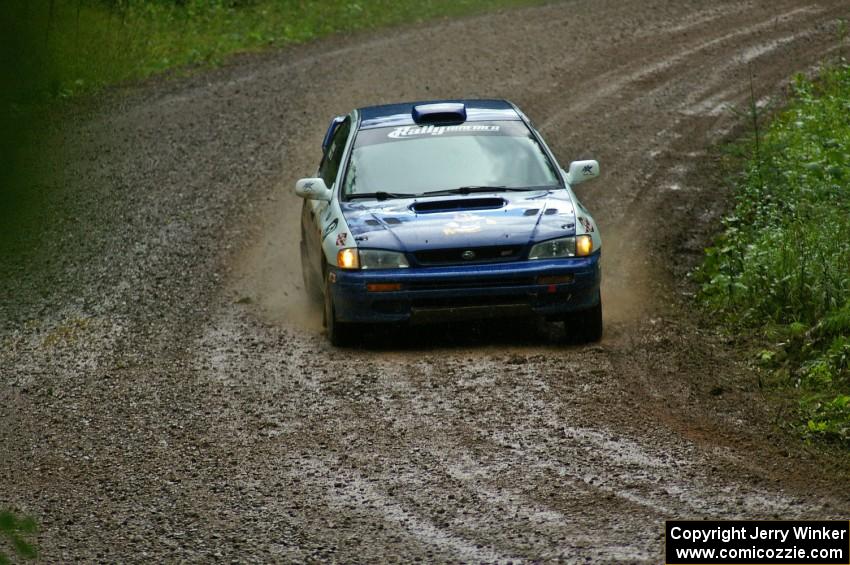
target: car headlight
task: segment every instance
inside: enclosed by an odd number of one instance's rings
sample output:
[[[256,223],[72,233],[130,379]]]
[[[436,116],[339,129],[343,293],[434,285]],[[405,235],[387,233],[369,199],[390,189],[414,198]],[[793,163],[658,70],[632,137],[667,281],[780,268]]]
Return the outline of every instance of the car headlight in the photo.
[[[338,251],[337,260],[338,267],[345,269],[358,269],[360,266],[358,253],[356,248],[346,248]]]
[[[580,235],[576,237],[576,256],[586,256],[590,255],[593,250],[593,241],[591,235]]]
[[[409,264],[404,254],[399,252],[373,249],[361,249],[359,252],[361,269],[379,269],[408,268]]]
[[[338,251],[337,263],[340,268],[347,269],[383,269],[408,268],[409,264],[404,254],[399,252],[374,249],[365,249],[348,248]]]
[[[534,245],[529,254],[529,259],[541,259],[589,256],[593,250],[593,242],[591,236],[587,235],[580,235],[576,237],[568,237],[549,240]]]

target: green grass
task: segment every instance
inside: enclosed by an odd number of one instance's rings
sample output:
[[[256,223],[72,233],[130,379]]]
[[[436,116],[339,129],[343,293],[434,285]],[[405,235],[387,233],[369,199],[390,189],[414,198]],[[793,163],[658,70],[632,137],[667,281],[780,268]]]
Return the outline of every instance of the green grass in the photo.
[[[769,376],[765,381],[782,391],[792,390],[799,405],[797,429],[807,438],[850,447],[850,66],[845,64],[825,70],[816,82],[797,77],[791,106],[774,118],[765,132],[735,147],[746,154],[743,171],[735,180],[735,204],[733,213],[724,220],[725,229],[695,275],[702,284],[701,299],[733,330],[754,332],[772,344],[758,355]]]
[[[53,96],[65,97],[98,89],[102,86],[140,79],[171,69],[218,64],[234,53],[260,50],[268,47],[299,43],[335,33],[356,31],[444,17],[456,17],[506,7],[543,3],[539,0],[184,0],[50,0],[33,4],[28,14],[40,39],[47,47],[49,75],[42,87]]]
[[[37,532],[37,527],[35,522],[29,518],[20,518],[11,512],[3,509],[0,513],[0,539],[3,543],[0,546],[0,565],[10,564],[12,562],[10,557],[6,554],[4,545],[8,544],[12,551],[12,556],[16,555],[23,559],[32,559],[37,557],[37,551],[34,545],[27,541],[26,537],[29,537]]]

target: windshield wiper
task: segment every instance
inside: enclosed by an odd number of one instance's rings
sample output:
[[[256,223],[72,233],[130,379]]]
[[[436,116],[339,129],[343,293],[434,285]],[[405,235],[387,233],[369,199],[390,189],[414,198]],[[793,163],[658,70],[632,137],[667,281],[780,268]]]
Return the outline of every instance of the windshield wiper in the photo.
[[[394,193],[382,191],[376,191],[378,192],[366,193],[356,193],[347,195],[347,200],[364,199],[369,199],[373,198],[380,201],[389,199],[400,198],[411,198],[417,196],[416,194]]]
[[[536,189],[530,188],[512,188],[502,185],[495,186],[477,185],[472,185],[468,186],[463,186],[453,189],[447,189],[424,192],[417,196],[449,195],[450,194],[466,194],[486,192],[522,192]]]
[[[528,187],[518,188],[508,187],[504,185],[471,185],[467,186],[463,186],[453,189],[445,189],[430,191],[419,193],[397,193],[381,191],[366,193],[357,193],[346,195],[346,200],[365,199],[376,199],[380,201],[389,199],[402,198],[414,198],[428,196],[459,194],[483,193],[490,192],[521,192],[536,191],[549,189],[552,187]]]

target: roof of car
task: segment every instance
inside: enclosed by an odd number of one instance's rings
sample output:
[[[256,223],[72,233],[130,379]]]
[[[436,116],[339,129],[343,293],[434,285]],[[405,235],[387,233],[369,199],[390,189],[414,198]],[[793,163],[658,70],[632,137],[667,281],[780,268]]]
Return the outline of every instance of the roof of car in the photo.
[[[485,99],[455,99],[453,100],[435,100],[399,103],[365,107],[358,109],[360,116],[360,129],[364,129],[380,127],[414,125],[413,110],[415,106],[426,104],[455,103],[460,103],[464,105],[466,110],[466,121],[517,120],[521,119],[514,106],[505,100]]]

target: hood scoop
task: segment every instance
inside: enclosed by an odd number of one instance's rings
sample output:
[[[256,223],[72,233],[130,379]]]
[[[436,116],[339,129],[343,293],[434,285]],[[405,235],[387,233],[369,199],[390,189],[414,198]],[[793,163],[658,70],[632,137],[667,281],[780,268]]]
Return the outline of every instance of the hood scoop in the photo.
[[[490,197],[488,198],[459,198],[447,200],[443,200],[420,202],[413,203],[409,208],[416,213],[431,213],[452,211],[473,210],[498,209],[503,207],[507,204],[506,199]]]

